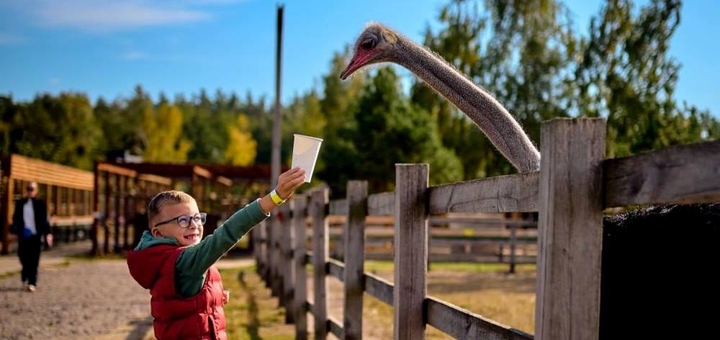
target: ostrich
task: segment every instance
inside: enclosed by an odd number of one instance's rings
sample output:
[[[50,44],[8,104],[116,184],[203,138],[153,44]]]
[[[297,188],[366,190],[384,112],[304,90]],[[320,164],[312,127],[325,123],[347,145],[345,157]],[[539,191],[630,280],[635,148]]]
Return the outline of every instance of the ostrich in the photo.
[[[364,66],[384,62],[394,62],[410,70],[437,92],[446,98],[467,115],[487,136],[490,140],[520,173],[539,170],[540,154],[518,123],[498,101],[437,55],[396,32],[379,23],[371,23],[365,29],[355,43],[354,54],[350,62],[340,75],[340,79],[345,79]]]

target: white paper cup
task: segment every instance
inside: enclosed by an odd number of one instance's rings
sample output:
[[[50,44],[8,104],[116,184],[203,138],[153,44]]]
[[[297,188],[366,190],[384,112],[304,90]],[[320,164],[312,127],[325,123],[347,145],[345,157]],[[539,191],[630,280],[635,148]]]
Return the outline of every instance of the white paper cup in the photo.
[[[305,170],[305,182],[310,183],[316,162],[323,139],[298,134],[294,134],[294,142],[291,168],[299,167]]]

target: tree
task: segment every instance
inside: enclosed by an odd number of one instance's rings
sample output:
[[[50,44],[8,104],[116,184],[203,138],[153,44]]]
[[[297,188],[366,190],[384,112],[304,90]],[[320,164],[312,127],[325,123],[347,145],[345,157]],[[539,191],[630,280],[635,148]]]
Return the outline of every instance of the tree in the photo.
[[[235,125],[229,127],[228,130],[229,137],[228,138],[229,143],[226,149],[225,158],[229,164],[241,166],[247,166],[254,163],[257,151],[257,143],[253,138],[250,129],[248,116],[242,114],[237,116]]]
[[[401,91],[399,79],[392,67],[385,67],[378,70],[376,75],[368,81],[354,116],[357,123],[357,130],[351,135],[356,150],[355,171],[358,176],[369,181],[369,191],[374,192],[390,191],[394,189],[396,163],[430,163],[438,166],[437,171],[432,167],[430,173],[431,182],[436,184],[439,178],[444,181],[455,181],[461,179],[460,162],[454,155],[442,146],[434,120],[427,112],[411,104]],[[435,158],[436,154],[441,155],[440,159]]]
[[[191,146],[190,142],[184,139],[183,129],[182,131],[183,121],[182,113],[177,107],[166,102],[161,102],[157,110],[145,110],[144,114],[143,129],[145,133],[145,151],[143,155],[145,161],[150,162],[181,162],[186,160],[188,152]]]
[[[331,198],[345,197],[347,180],[357,179],[357,155],[358,151],[353,144],[351,137],[357,126],[353,116],[359,99],[362,93],[365,74],[359,74],[348,81],[340,81],[339,74],[344,69],[349,55],[349,50],[347,46],[343,53],[337,53],[332,57],[330,70],[323,78],[323,94],[320,104],[321,111],[324,116],[325,127],[321,137],[324,139],[319,157],[319,161],[321,165],[313,176],[327,183],[331,190]]]
[[[718,138],[717,123],[707,112],[699,112],[695,107],[687,106],[681,109],[673,97],[680,66],[668,53],[672,35],[680,23],[681,0],[654,0],[640,10],[638,15],[633,15],[634,3],[630,0],[608,0],[604,5],[599,16],[592,19],[589,38],[583,42],[584,53],[575,73],[580,92],[576,104],[579,111],[591,116],[605,117],[608,121],[607,156],[612,157],[633,154],[643,151],[674,145],[700,141],[705,138]]]

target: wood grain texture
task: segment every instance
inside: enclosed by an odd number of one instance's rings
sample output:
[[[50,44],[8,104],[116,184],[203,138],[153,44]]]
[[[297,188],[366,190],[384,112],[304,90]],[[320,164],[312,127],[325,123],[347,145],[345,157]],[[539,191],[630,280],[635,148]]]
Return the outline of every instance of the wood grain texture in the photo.
[[[391,306],[393,306],[394,298],[394,289],[393,284],[386,280],[378,276],[368,273],[364,273],[364,281],[365,289],[366,293]]]
[[[602,235],[602,164],[605,147],[605,124],[603,119],[556,119],[541,125],[541,163],[538,244],[538,272],[536,288],[536,320],[535,337],[540,340],[560,339],[595,340],[599,337]]]
[[[456,339],[476,339],[499,340],[527,340],[534,339],[532,335],[496,322],[473,313],[459,307],[431,297],[426,298],[428,323]]]
[[[281,303],[286,311],[293,311],[294,298],[295,266],[292,260],[293,246],[293,240],[294,228],[292,228],[291,209],[290,202],[279,207],[282,214],[280,219],[281,231],[280,245],[281,255],[281,266],[283,282],[282,289],[283,289]],[[290,324],[294,322],[294,313],[288,312],[285,315],[285,323]]]
[[[429,214],[439,214],[453,212],[533,212],[537,211],[539,171],[522,174],[487,178],[429,187]]]
[[[327,327],[327,293],[326,264],[328,259],[329,247],[329,239],[328,226],[326,216],[326,209],[329,194],[327,189],[312,192],[309,210],[312,217],[313,231],[312,239],[313,249],[313,293],[314,300],[313,304],[314,328],[315,337],[319,339],[326,339],[328,330]]]
[[[385,192],[383,193],[373,194],[368,197],[368,215],[395,215],[395,192]]]
[[[297,195],[292,201],[294,211],[293,220],[293,227],[295,231],[295,236],[293,248],[293,252],[294,256],[293,261],[295,268],[294,287],[294,311],[295,319],[296,339],[304,340],[308,338],[307,325],[307,311],[305,308],[307,301],[307,274],[305,266],[307,262],[306,256],[307,252],[306,245],[307,240],[306,231],[306,224],[305,220],[306,216],[303,212],[307,212],[307,202],[309,198],[305,195]]]
[[[720,141],[712,141],[651,151],[632,156],[604,160],[605,207],[617,207],[630,205],[663,204],[705,203],[720,202]]]
[[[429,168],[427,164],[396,164],[395,219],[394,309],[394,340],[406,340],[425,339],[425,324],[423,314],[423,305],[427,289],[426,285],[428,242],[428,223],[426,207]]]
[[[347,221],[344,226],[343,237],[343,243],[345,267],[343,280],[345,297],[344,302],[343,333],[343,339],[362,339],[363,293],[364,270],[365,226],[365,217],[367,213],[367,199],[368,183],[364,181],[350,181],[347,185]]]

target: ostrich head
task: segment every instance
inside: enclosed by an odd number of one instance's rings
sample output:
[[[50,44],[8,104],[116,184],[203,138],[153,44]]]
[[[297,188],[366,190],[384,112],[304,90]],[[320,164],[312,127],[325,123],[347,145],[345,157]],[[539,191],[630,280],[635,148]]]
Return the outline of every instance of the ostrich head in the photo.
[[[353,56],[350,62],[344,70],[340,73],[340,78],[344,80],[356,71],[364,66],[379,63],[392,61],[393,52],[399,39],[397,33],[393,32],[381,24],[375,23],[371,23],[364,30],[355,43]]]

